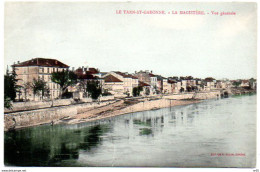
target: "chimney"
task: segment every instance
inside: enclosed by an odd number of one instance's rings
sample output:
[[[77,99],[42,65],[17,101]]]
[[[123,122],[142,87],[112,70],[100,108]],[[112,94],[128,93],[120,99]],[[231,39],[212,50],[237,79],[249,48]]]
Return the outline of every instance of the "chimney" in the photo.
[[[72,67],[72,71],[74,72],[74,67]]]
[[[19,62],[21,61],[17,61],[17,64],[21,63]]]
[[[152,73],[153,73],[152,69],[151,72]]]

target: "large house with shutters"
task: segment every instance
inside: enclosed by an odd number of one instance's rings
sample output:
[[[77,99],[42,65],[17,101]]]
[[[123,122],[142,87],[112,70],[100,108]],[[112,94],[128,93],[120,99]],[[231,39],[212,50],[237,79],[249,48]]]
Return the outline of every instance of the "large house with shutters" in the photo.
[[[13,69],[16,72],[18,81],[17,85],[21,86],[21,88],[25,87],[28,83],[32,83],[34,79],[39,80],[37,79],[41,79],[46,82],[48,87],[50,91],[50,98],[53,99],[58,97],[60,93],[60,88],[58,84],[52,82],[51,79],[51,74],[54,72],[59,71],[66,70],[70,67],[69,66],[55,59],[43,58],[33,58],[33,59],[15,64],[12,65]],[[24,89],[21,89],[20,96],[19,94],[20,99],[25,99],[25,96],[28,99],[33,99],[33,92],[31,88],[30,87],[26,93],[25,93]]]

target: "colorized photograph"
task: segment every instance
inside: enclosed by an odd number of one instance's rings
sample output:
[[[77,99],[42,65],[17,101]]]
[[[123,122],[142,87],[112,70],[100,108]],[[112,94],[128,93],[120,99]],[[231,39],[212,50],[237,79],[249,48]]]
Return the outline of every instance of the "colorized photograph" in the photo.
[[[134,167],[221,168],[225,167],[238,168],[256,168],[257,93],[257,2],[54,2],[39,2],[4,2],[4,70],[4,106],[3,163],[5,167],[26,167],[29,171],[31,167]]]

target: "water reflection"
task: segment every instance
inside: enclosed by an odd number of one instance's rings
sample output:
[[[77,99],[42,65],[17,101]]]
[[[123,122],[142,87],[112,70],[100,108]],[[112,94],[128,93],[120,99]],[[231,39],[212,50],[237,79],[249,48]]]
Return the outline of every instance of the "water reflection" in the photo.
[[[90,123],[84,123],[73,125],[39,126],[5,133],[4,154],[5,165],[26,166],[194,166],[232,167],[249,166],[254,162],[255,148],[255,135],[256,125],[255,121],[256,107],[256,96],[243,97],[215,100],[211,100],[196,104],[135,113],[115,117],[108,120],[103,120]],[[213,157],[209,155],[215,152],[224,153],[246,153],[248,157],[234,157],[231,159],[227,157]]]
[[[44,126],[36,127],[15,131],[5,133],[5,144],[4,148],[5,164],[7,165],[28,166],[60,166],[62,161],[67,160],[71,160],[78,159],[79,155],[79,149],[84,150],[90,150],[90,149],[98,146],[103,139],[99,137],[110,130],[109,126],[106,124],[101,125],[96,125],[78,129],[66,129],[66,127],[62,125],[50,127],[51,126]]]

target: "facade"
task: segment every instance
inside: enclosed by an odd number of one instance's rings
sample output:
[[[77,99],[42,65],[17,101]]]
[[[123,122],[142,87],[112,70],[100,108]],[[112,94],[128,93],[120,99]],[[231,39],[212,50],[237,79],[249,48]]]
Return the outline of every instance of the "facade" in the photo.
[[[74,95],[80,95],[79,97],[80,99],[84,97],[88,97],[89,96],[87,92],[86,91],[86,86],[88,81],[98,81],[102,89],[103,88],[104,82],[104,80],[102,78],[98,77],[99,70],[95,68],[91,68],[82,66],[82,67],[77,68],[74,72],[77,76],[77,84],[74,86],[70,86],[69,88],[69,92],[73,92],[73,98],[74,97],[75,97]],[[75,96],[77,97],[79,96]],[[102,91],[103,93],[103,90]]]
[[[158,90],[158,86],[157,88],[158,85],[157,76],[152,73],[152,70],[151,72],[147,70],[143,71],[142,70],[138,72],[135,72],[134,76],[138,78],[138,80],[151,86],[151,94],[156,94],[156,90]]]
[[[109,92],[115,96],[116,97],[120,97],[124,95],[123,92],[124,94],[124,85],[123,81],[110,74],[108,75],[103,78],[104,80],[104,90],[108,91]]]
[[[181,89],[181,82],[180,81],[176,81],[176,83],[174,83],[174,88],[173,93],[179,93]]]
[[[240,86],[243,87],[249,87],[250,85],[249,80],[243,80],[242,79],[241,84]]]
[[[166,93],[168,88],[167,89],[168,85],[168,79],[167,78],[163,78],[162,81],[162,93]]]
[[[181,86],[184,90],[185,92],[187,89],[187,84],[188,86],[187,81],[188,80],[181,80]]]
[[[214,78],[210,77],[207,78],[206,77],[204,81],[206,84],[204,88],[207,92],[208,91],[212,90],[216,88],[216,83],[215,85],[216,81]]]
[[[219,89],[223,89],[227,88],[227,86],[226,82],[219,80],[217,81],[216,82],[216,88]]]
[[[150,72],[148,70],[144,71],[140,70],[142,71],[136,72],[135,72],[134,76],[138,78],[139,81],[146,83],[149,85],[151,85],[151,80],[149,74]]]
[[[50,91],[50,98],[52,99],[57,98],[60,94],[60,88],[58,84],[52,82],[51,79],[51,73],[59,71],[66,70],[70,67],[69,66],[55,59],[39,58],[33,58],[33,59],[23,62],[12,65],[13,69],[16,72],[18,81],[17,84],[18,85],[22,87],[26,87],[24,86],[29,83],[31,84],[35,78],[36,80],[41,79],[46,82],[48,87]],[[31,88],[30,88],[25,92],[22,88],[21,93],[22,94],[18,96],[22,99],[28,99],[33,100],[34,98],[33,93]]]
[[[116,78],[122,81],[123,81],[123,88],[124,88],[123,92],[124,94],[132,96],[133,88],[138,86],[138,78],[130,74],[117,71],[111,71],[113,72],[108,72],[105,76],[104,74],[104,78],[108,76],[108,75],[112,75]],[[106,81],[105,82],[106,84]]]
[[[152,89],[151,90],[151,85],[148,84],[144,82],[140,81],[138,81],[139,85],[139,86],[143,88],[143,92],[142,90],[140,94],[142,96],[147,96],[151,95]]]
[[[157,86],[157,78],[154,74],[150,73],[149,72],[150,81],[150,85],[154,87],[156,90]]]

